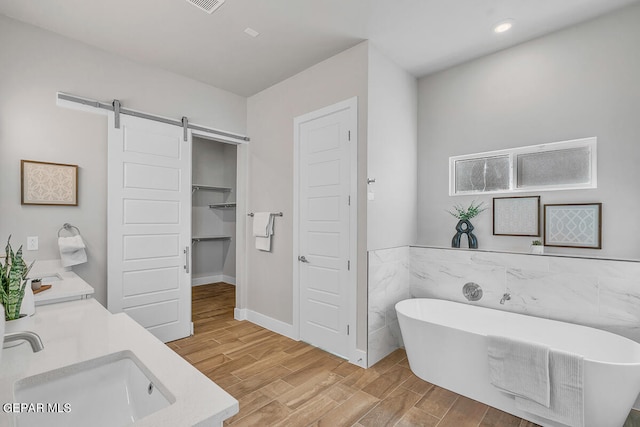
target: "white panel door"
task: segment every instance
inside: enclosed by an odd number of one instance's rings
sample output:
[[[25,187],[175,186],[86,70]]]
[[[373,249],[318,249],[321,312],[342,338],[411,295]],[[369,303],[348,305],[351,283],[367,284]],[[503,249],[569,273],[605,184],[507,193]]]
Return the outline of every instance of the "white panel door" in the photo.
[[[352,113],[349,109],[341,109],[298,124],[299,158],[299,245],[299,294],[300,338],[304,341],[338,355],[349,358],[349,310],[350,286],[355,286],[355,275],[350,274],[350,202],[351,182],[350,133]]]
[[[108,140],[108,308],[112,313],[125,312],[165,343],[191,334],[191,275],[189,270],[191,238],[191,132],[188,133],[188,141],[183,141],[183,128],[158,122],[125,115],[120,115],[120,129],[114,128],[114,115],[110,112]]]

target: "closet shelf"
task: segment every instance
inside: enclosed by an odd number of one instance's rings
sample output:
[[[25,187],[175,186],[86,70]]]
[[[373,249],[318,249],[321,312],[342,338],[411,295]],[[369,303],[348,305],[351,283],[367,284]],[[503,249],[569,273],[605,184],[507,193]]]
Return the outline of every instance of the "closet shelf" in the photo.
[[[236,203],[234,202],[230,202],[232,203],[221,203],[211,204],[210,203],[209,208],[214,209],[231,209],[236,207]]]
[[[228,187],[219,187],[215,186],[203,185],[193,184],[192,187],[192,191],[194,192],[199,190],[202,191],[212,191],[219,192],[228,193],[232,191],[232,189]]]
[[[223,235],[213,235],[211,236],[193,236],[192,238],[192,242],[212,241],[221,240],[231,240],[231,236]]]

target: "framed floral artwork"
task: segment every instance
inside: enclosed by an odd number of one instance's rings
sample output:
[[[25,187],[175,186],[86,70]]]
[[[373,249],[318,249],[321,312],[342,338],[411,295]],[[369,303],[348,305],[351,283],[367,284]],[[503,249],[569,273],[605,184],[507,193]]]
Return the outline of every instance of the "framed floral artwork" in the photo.
[[[78,206],[78,166],[74,165],[44,162],[28,160],[21,160],[21,205],[28,205]]]

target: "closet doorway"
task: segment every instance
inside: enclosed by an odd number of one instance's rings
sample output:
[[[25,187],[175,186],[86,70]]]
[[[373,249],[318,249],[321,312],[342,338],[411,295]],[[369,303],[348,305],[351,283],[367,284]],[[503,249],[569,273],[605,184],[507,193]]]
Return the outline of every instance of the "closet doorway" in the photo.
[[[237,175],[237,146],[235,145],[202,138],[194,135],[192,139],[192,209],[191,213],[192,237],[192,272],[191,283],[194,286],[221,282],[236,285],[236,215]]]
[[[196,260],[199,270],[195,277],[195,283],[220,278],[235,285],[236,278],[235,223],[235,196],[238,185],[237,174],[237,146],[251,141],[247,136],[192,123],[185,115],[178,120],[126,108],[116,99],[106,102],[59,92],[55,95],[57,106],[107,115],[107,309],[113,313],[124,312],[164,342],[180,339],[193,333],[192,310],[192,255],[194,238],[203,237],[202,242],[227,241],[226,245],[217,251],[217,255],[202,255],[203,260]],[[223,216],[219,229],[212,229],[210,225],[195,230],[203,235],[193,235],[192,221],[194,188],[192,184],[193,159],[192,154],[193,138],[220,145],[223,153],[229,152],[230,162],[223,162],[221,175],[196,172],[197,179],[222,176],[222,190],[211,188],[204,190],[216,193],[221,197],[210,204],[222,203],[227,206],[206,206],[210,209],[233,209],[233,213]],[[244,195],[246,186],[246,159],[240,163],[242,177],[240,193]],[[238,221],[240,240],[244,238],[245,217]],[[220,164],[204,162],[204,171],[216,168]],[[200,157],[208,158],[206,153],[197,153],[195,162],[200,163]],[[239,253],[244,254],[244,243],[239,248]],[[209,187],[221,186],[213,182]],[[240,209],[246,208],[243,200]]]
[[[113,113],[109,113],[108,154],[108,308],[112,313],[125,312],[165,343],[194,334],[191,309],[193,285],[222,282],[236,285],[236,228],[237,148],[235,144],[206,139],[174,125],[127,115],[121,116],[117,127]]]

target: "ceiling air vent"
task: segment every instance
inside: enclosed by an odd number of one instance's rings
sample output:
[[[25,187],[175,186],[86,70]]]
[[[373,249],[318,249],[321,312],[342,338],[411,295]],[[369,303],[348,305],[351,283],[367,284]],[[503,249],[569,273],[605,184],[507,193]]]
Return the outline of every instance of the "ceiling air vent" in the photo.
[[[226,0],[187,0],[187,2],[210,14],[219,8]]]

